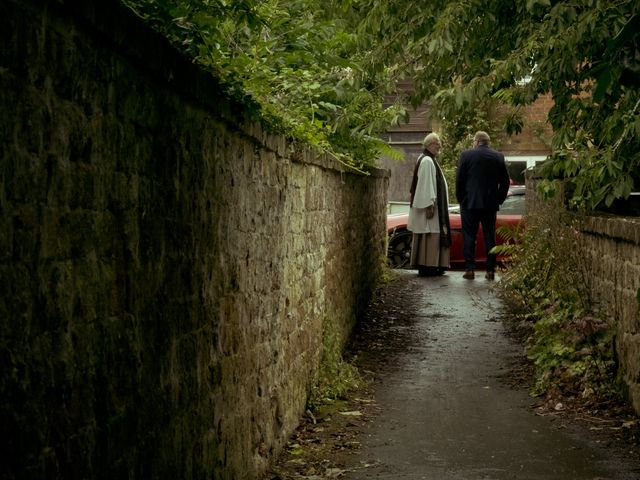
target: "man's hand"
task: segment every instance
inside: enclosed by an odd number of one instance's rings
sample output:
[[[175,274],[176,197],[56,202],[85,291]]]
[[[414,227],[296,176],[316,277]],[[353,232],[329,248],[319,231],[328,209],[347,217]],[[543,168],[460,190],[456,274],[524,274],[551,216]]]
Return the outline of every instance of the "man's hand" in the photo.
[[[435,207],[436,206],[432,205],[426,208],[426,215],[427,219],[430,219],[434,217],[435,213]]]

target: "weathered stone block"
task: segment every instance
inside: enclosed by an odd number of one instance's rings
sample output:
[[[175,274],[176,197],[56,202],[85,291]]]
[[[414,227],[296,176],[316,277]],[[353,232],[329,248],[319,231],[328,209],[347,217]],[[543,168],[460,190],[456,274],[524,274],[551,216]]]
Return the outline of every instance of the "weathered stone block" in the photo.
[[[602,312],[608,312],[616,326],[617,334],[616,346],[622,375],[627,385],[631,402],[638,413],[640,413],[640,318],[639,306],[636,297],[640,284],[640,222],[639,218],[596,214],[581,218],[568,212],[566,216],[567,222],[577,221],[578,229],[576,240],[583,254],[587,286],[593,299],[600,303]],[[527,208],[534,212],[541,204],[531,183],[528,186]]]
[[[0,294],[0,389],[2,418],[7,420],[0,449],[12,459],[5,468],[14,475],[32,478],[256,478],[282,447],[302,413],[322,356],[323,320],[332,318],[343,343],[378,278],[385,242],[386,174],[354,175],[337,163],[294,145],[248,121],[239,106],[223,96],[217,83],[171,49],[163,39],[147,29],[119,3],[71,0],[47,9],[40,0],[9,1],[0,6],[1,65],[0,130]]]

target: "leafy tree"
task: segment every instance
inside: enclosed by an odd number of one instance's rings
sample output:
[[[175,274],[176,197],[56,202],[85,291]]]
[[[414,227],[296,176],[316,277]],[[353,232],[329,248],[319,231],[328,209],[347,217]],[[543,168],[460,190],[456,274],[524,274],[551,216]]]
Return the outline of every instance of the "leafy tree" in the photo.
[[[170,38],[173,43],[217,75],[229,93],[244,103],[272,130],[314,145],[355,169],[364,170],[373,165],[382,153],[396,158],[400,155],[380,140],[379,134],[406,115],[399,103],[383,109],[385,88],[383,84],[368,81],[358,62],[362,57],[354,32],[361,15],[349,1],[290,0],[207,0],[124,0],[126,4]]]
[[[555,179],[567,179],[572,185],[572,203],[579,207],[594,208],[628,196],[631,190],[640,188],[640,93],[640,16],[636,0],[488,0],[433,0],[424,5],[408,0],[123,0],[203,65],[215,71],[231,93],[253,108],[257,115],[276,130],[314,144],[355,168],[368,168],[380,154],[395,155],[377,136],[391,124],[402,120],[407,113],[398,105],[382,109],[384,97],[399,79],[411,78],[415,87],[412,104],[430,101],[435,114],[453,128],[450,137],[463,133],[453,124],[497,100],[510,107],[503,129],[509,134],[518,132],[522,126],[519,110],[543,94],[551,94],[555,104],[547,117],[554,130],[552,160],[546,165],[547,191],[554,191]],[[448,139],[456,143],[465,141],[462,137]]]
[[[545,169],[548,178],[547,191],[551,191],[556,178],[565,178],[573,185],[572,202],[577,207],[594,208],[600,204],[610,205],[615,199],[627,197],[633,188],[640,189],[640,94],[640,19],[637,2],[630,0],[529,0],[518,2],[503,0],[443,0],[430,2],[427,9],[407,0],[368,0],[366,7],[371,13],[361,24],[361,39],[370,36],[371,53],[366,68],[376,72],[386,72],[393,64],[394,74],[411,76],[416,87],[414,104],[430,98],[438,115],[447,118],[459,117],[490,97],[513,107],[513,115],[507,117],[505,128],[508,133],[517,132],[521,126],[517,114],[518,108],[534,101],[542,94],[550,93],[555,103],[548,118],[554,130],[552,158]]]

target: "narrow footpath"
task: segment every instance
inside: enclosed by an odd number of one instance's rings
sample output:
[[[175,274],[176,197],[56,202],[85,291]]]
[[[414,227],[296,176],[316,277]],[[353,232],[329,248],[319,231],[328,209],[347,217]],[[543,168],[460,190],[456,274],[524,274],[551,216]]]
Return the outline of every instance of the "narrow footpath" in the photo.
[[[367,427],[359,438],[361,445],[359,452],[345,468],[344,479],[410,479],[465,480],[494,479],[563,480],[640,479],[636,451],[634,464],[611,457],[574,431],[559,427],[547,417],[538,416],[529,407],[533,402],[525,389],[514,389],[505,382],[509,369],[522,353],[522,348],[506,336],[501,319],[503,307],[482,274],[472,281],[462,279],[459,271],[436,278],[422,278],[406,271],[406,289],[418,292],[413,305],[415,322],[404,327],[409,329],[407,348],[397,354],[394,368],[382,374],[374,397],[381,413]]]
[[[531,406],[536,401],[529,396],[525,385],[513,386],[514,367],[522,357],[522,347],[506,334],[503,321],[504,310],[492,287],[495,283],[484,280],[483,272],[472,281],[462,279],[462,272],[450,272],[438,278],[419,277],[412,271],[399,272],[391,292],[380,299],[355,334],[351,354],[361,370],[374,378],[370,399],[361,398],[343,408],[350,410],[332,414],[343,423],[339,429],[330,421],[316,420],[305,427],[307,433],[317,431],[325,440],[298,435],[296,447],[312,446],[324,441],[334,442],[323,459],[289,477],[282,471],[272,479],[303,478],[315,480],[333,478],[348,480],[372,479],[481,480],[640,480],[640,458],[636,444],[615,444],[588,425],[550,415],[538,415]],[[282,461],[303,464],[304,458],[290,458]],[[362,412],[364,419],[355,420]]]

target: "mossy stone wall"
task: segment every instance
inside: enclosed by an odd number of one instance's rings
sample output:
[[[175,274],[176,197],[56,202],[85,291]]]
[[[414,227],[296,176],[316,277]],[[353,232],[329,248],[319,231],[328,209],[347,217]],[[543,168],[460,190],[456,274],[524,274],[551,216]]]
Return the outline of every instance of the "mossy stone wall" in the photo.
[[[616,323],[616,350],[621,375],[627,387],[629,399],[636,412],[640,415],[640,218],[595,213],[584,217],[566,211],[568,220],[579,220],[573,223],[579,230],[576,239],[576,248],[582,257],[587,285],[591,298],[597,302],[602,312]],[[536,192],[536,181],[532,178],[528,179],[527,197],[527,212],[533,212],[545,206]],[[561,199],[564,195],[559,195],[553,201],[558,208],[563,208]]]
[[[587,216],[580,226],[579,246],[587,264],[590,273],[587,277],[588,286],[593,298],[600,302],[603,311],[616,321],[616,350],[622,377],[628,389],[628,396],[636,412],[640,415],[640,218],[616,216],[605,214]]]
[[[215,80],[181,56],[115,0],[5,0],[0,3],[0,403],[0,478],[258,479],[296,426],[317,374],[325,324],[338,323],[344,343],[380,275],[384,257],[387,172],[376,171],[368,177],[351,173],[336,163],[267,133],[236,103],[226,97]]]

